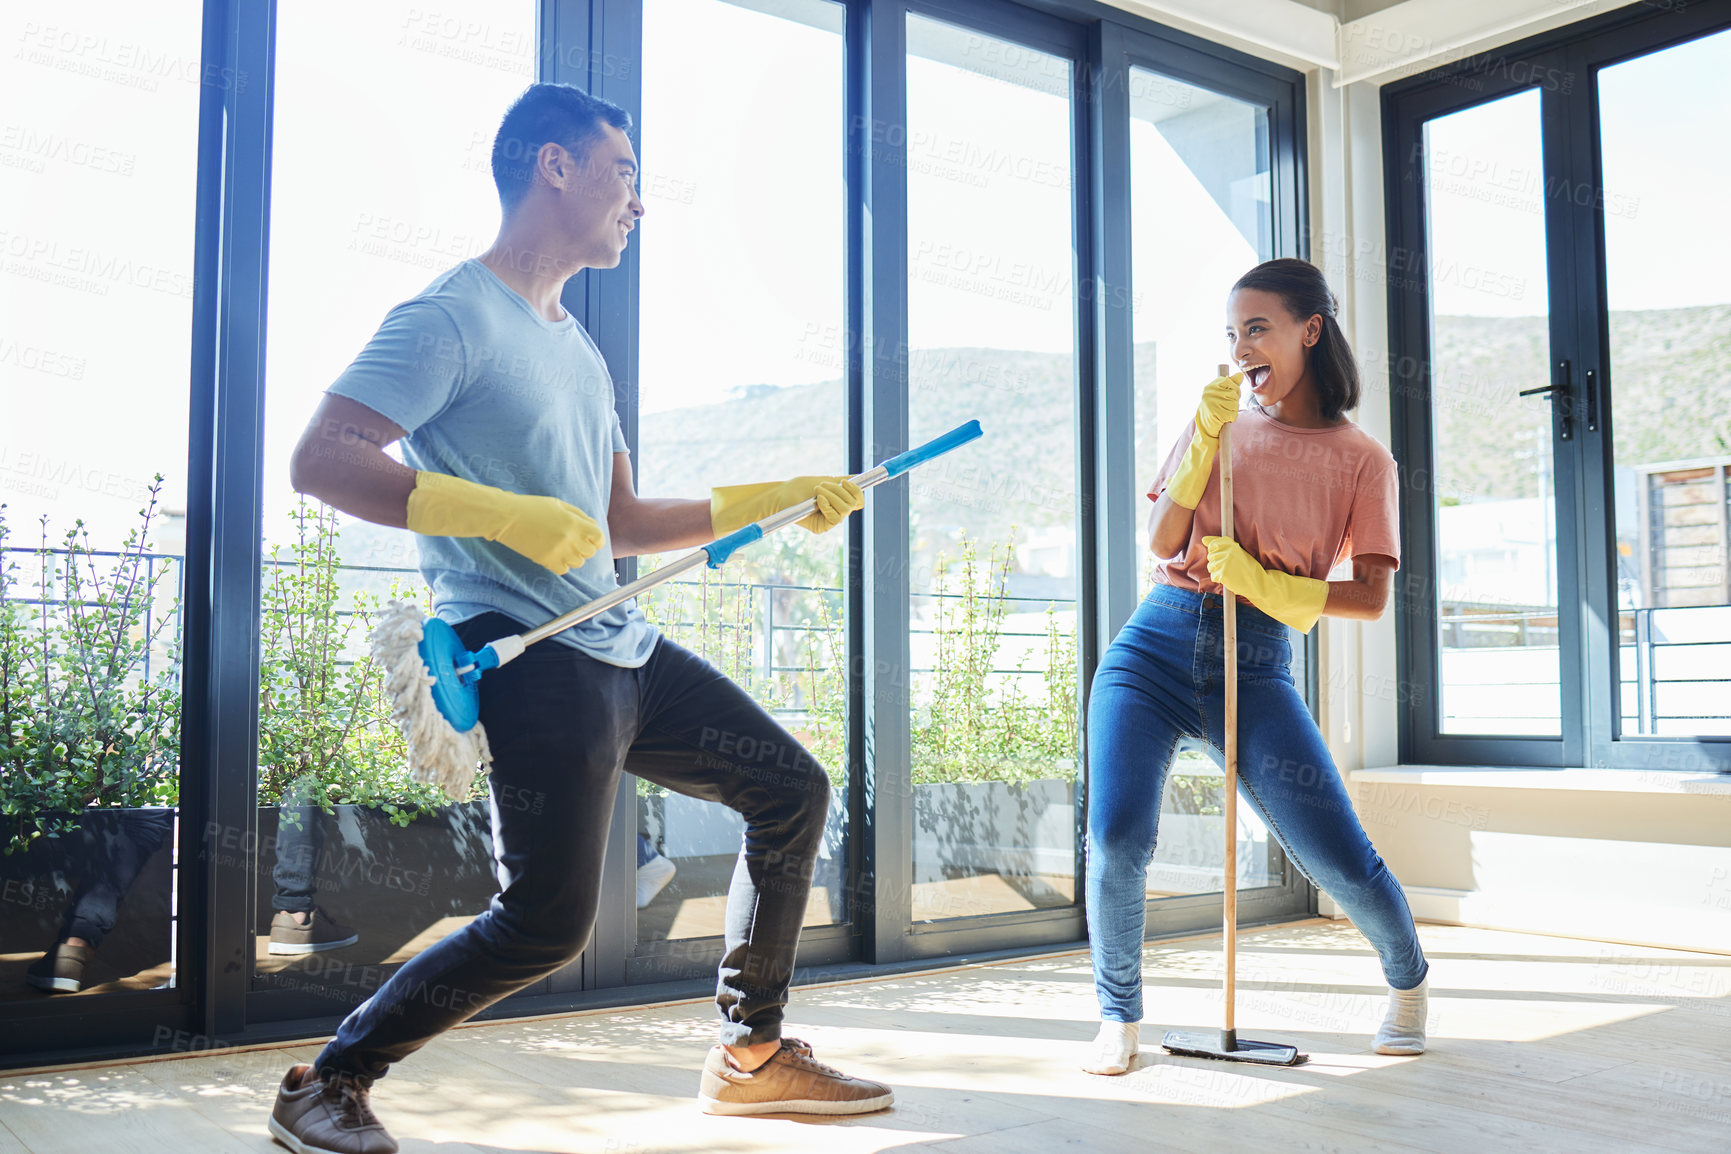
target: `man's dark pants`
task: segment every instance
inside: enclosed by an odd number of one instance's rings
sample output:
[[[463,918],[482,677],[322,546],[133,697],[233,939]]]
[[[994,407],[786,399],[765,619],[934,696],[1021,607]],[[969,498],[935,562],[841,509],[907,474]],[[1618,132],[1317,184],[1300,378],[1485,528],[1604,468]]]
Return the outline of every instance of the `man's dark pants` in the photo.
[[[744,691],[701,658],[663,637],[646,663],[636,670],[611,666],[549,638],[481,680],[481,715],[494,757],[490,780],[495,854],[501,887],[487,912],[406,963],[369,999],[346,1018],[315,1064],[374,1078],[442,1032],[574,960],[588,942],[595,920],[605,845],[621,769],[682,794],[727,805],[745,817],[745,839],[729,892],[717,994],[723,1043],[741,1045],[778,1039],[813,867],[828,809],[830,784],[821,766]],[[527,627],[501,614],[489,613],[461,624],[457,631],[468,649]]]

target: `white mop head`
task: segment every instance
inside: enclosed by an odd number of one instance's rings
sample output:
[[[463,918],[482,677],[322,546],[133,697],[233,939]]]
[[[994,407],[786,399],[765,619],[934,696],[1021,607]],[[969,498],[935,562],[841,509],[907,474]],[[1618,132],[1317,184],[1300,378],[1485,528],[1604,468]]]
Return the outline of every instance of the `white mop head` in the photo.
[[[440,786],[452,801],[463,801],[469,794],[477,768],[491,765],[492,758],[483,726],[478,721],[469,732],[458,733],[437,709],[430,688],[436,681],[423,662],[417,648],[423,636],[422,613],[416,606],[392,599],[370,636],[372,657],[385,673],[384,687],[393,704],[391,718],[399,726],[407,742],[411,779]]]

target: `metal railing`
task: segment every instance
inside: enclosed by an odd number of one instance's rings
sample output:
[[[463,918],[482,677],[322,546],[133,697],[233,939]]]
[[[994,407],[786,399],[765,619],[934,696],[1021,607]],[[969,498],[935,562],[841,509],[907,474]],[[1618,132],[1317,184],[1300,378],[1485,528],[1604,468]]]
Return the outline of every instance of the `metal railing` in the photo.
[[[92,558],[138,558],[144,567],[144,588],[154,590],[158,573],[171,577],[172,592],[162,591],[144,600],[142,627],[145,638],[152,636],[155,628],[161,625],[170,637],[179,637],[179,607],[184,592],[182,555],[161,553],[137,553],[122,551],[7,546],[0,550],[0,568],[8,564],[8,554],[26,555],[42,560],[63,558],[69,555]],[[66,598],[50,598],[6,596],[5,582],[0,582],[0,604],[24,605],[44,610],[67,606],[74,603]],[[154,647],[147,646],[140,675],[145,683],[150,682],[153,657],[157,657]],[[159,611],[157,603],[158,595],[170,602],[168,609]],[[91,604],[81,600],[80,605]]]
[[[1731,722],[1731,677],[1662,677],[1655,674],[1662,653],[1731,645],[1731,631],[1721,636],[1683,640],[1669,639],[1653,628],[1654,615],[1681,612],[1677,607],[1648,607],[1620,610],[1619,649],[1633,649],[1633,662],[1619,662],[1620,689],[1634,688],[1635,712],[1621,714],[1625,725],[1632,720],[1636,727],[1631,735],[1652,735],[1665,722]],[[1554,607],[1532,607],[1503,611],[1484,611],[1464,607],[1446,608],[1438,615],[1442,651],[1465,652],[1493,648],[1555,649],[1559,645],[1558,610]],[[1692,686],[1724,685],[1725,712],[1689,713],[1660,711],[1661,689],[1666,686]],[[1558,681],[1544,681],[1531,684],[1561,689]],[[1702,732],[1725,732],[1724,726]]]
[[[1632,617],[1632,630],[1619,630],[1619,640],[1627,644],[1632,639],[1635,660],[1633,678],[1623,677],[1622,684],[1636,686],[1636,720],[1638,734],[1654,734],[1662,721],[1731,722],[1731,688],[1718,698],[1727,702],[1728,712],[1716,713],[1660,714],[1659,709],[1659,690],[1665,685],[1718,685],[1731,687],[1731,677],[1705,677],[1669,678],[1656,676],[1655,670],[1660,652],[1666,650],[1680,651],[1715,646],[1731,646],[1731,632],[1716,638],[1681,640],[1655,639],[1653,620],[1655,613],[1678,612],[1661,606],[1623,610],[1620,615]]]
[[[777,658],[779,639],[823,632],[818,626],[777,616],[778,594],[814,594],[832,602],[834,620],[841,621],[842,588],[779,582],[707,582],[700,580],[670,580],[661,589],[693,591],[700,597],[706,588],[716,594],[746,596],[755,628],[762,627],[751,648],[759,655],[753,670],[766,678],[808,672],[808,664],[782,664]],[[153,624],[167,614],[166,630],[171,636],[179,633],[179,606],[184,591],[181,554],[136,553],[144,566],[147,589],[158,572],[172,573],[171,588],[159,590],[144,602],[144,628],[148,637]],[[27,556],[56,566],[71,552],[92,558],[127,558],[136,554],[114,551],[8,546],[0,550],[0,565],[5,564],[7,554]],[[1075,599],[988,595],[993,601],[1074,609]],[[401,566],[339,565],[339,573],[376,573],[419,577],[419,569]],[[678,620],[657,622],[659,626],[670,631],[736,628],[731,622]],[[1,601],[41,608],[56,608],[70,604],[65,598],[0,597]],[[999,641],[1010,638],[1045,639],[1045,631],[999,630]],[[917,593],[913,596],[935,602],[963,600],[968,593]],[[1044,669],[992,668],[990,674],[1042,676]],[[264,569],[292,567],[298,563],[292,559],[265,559],[261,562]],[[912,635],[936,636],[936,628],[914,628]],[[152,655],[147,653],[142,673],[149,680]],[[354,609],[338,609],[336,617],[354,617]],[[934,673],[931,667],[913,666],[911,673]],[[158,598],[169,602],[166,608],[158,607]],[[757,607],[760,596],[762,604],[760,620]]]
[[[749,599],[751,617],[757,617],[756,606],[759,592],[763,592],[761,661],[755,671],[767,677],[780,673],[804,673],[808,665],[785,665],[776,663],[777,635],[822,633],[822,629],[811,625],[778,622],[776,606],[778,592],[815,593],[833,601],[835,619],[840,622],[842,590],[837,587],[768,582],[721,584],[720,589],[727,592],[742,591]],[[1007,603],[1020,603],[1042,607],[1051,606],[1061,611],[1076,604],[1074,599],[1046,597],[1026,597],[992,594],[980,596]],[[1046,631],[1001,630],[997,632],[998,639],[1015,638],[1047,639]],[[700,628],[701,623],[693,620],[657,621],[658,626],[670,631]],[[961,593],[946,594],[914,592],[913,597],[935,601],[960,601],[970,595]],[[1041,675],[1044,670],[1016,667],[990,669],[989,673],[1005,675]],[[703,581],[668,581],[662,588],[703,589]],[[912,636],[937,636],[939,629],[915,627],[909,631]],[[909,671],[916,674],[936,672],[932,667],[912,666]],[[730,623],[722,623],[719,628],[734,628]]]
[[[1476,609],[1468,606],[1457,606],[1451,611],[1446,606],[1439,616],[1440,642],[1442,649],[1466,649],[1492,647],[1516,647],[1553,646],[1557,643],[1558,613],[1554,607],[1525,608],[1501,611]]]
[[[59,570],[58,561],[71,554],[92,558],[120,558],[139,557],[145,568],[144,588],[153,588],[153,579],[159,570],[166,576],[172,573],[171,589],[164,589],[145,599],[143,625],[145,636],[150,636],[155,622],[163,624],[168,635],[177,638],[180,628],[180,605],[184,595],[183,555],[168,553],[135,553],[120,551],[8,546],[0,550],[0,567],[7,563],[7,554],[26,556],[40,560],[46,559]],[[5,596],[4,586],[0,584],[0,602],[49,609],[66,606],[73,603],[66,598]],[[338,572],[364,572],[409,575],[419,579],[419,570],[411,567],[340,565]],[[264,558],[260,563],[263,570],[289,568],[299,564],[296,560]],[[149,681],[153,651],[147,651],[142,670],[143,680]],[[334,616],[348,618],[358,615],[354,609],[337,609]],[[168,601],[167,607],[159,610],[158,599]],[[337,661],[337,665],[350,665],[352,661]],[[25,581],[23,585],[28,588],[34,581]]]
[[[1731,677],[1661,677],[1654,674],[1660,652],[1731,644],[1731,636],[1674,641],[1654,632],[1654,614],[1676,611],[1654,607],[1619,611],[1628,626],[1619,628],[1622,647],[1633,647],[1634,662],[1623,664],[1622,686],[1635,686],[1637,733],[1653,733],[1660,723],[1682,721],[1731,722],[1731,688],[1725,693],[1726,713],[1660,713],[1660,691],[1665,685],[1731,685]],[[766,678],[808,672],[809,664],[788,664],[778,659],[782,640],[823,632],[806,617],[791,621],[777,605],[790,595],[812,594],[830,601],[835,619],[841,620],[841,588],[781,582],[716,582],[669,581],[663,589],[745,596],[753,631],[754,672]],[[1438,617],[1441,646],[1446,652],[1487,648],[1551,648],[1558,644],[1558,613],[1555,607],[1526,607],[1504,610],[1458,606],[1444,608]],[[159,624],[171,635],[179,633],[179,605],[184,590],[182,554],[140,552],[145,588],[152,588],[160,574],[168,584],[144,602],[143,628],[146,636]],[[8,546],[0,550],[0,566],[13,555],[57,566],[70,553],[93,559],[121,559],[135,555],[120,551]],[[1074,610],[1075,599],[987,594],[991,599],[1013,604]],[[738,628],[727,621],[669,620],[657,623],[668,631]],[[417,568],[397,566],[342,565],[338,572],[375,573],[419,577]],[[66,598],[6,597],[0,588],[0,600],[45,610],[68,605]],[[1039,676],[1047,672],[1041,668],[995,666],[988,672],[1001,676]],[[998,639],[1044,640],[1045,631],[999,630]],[[917,592],[913,596],[933,603],[964,600],[969,594]],[[153,663],[167,656],[153,647],[145,655],[142,674],[149,681]],[[294,566],[294,560],[264,559],[265,568]],[[913,636],[936,636],[938,628],[915,628]],[[933,667],[913,666],[912,674],[933,674]],[[353,617],[353,609],[343,609],[337,616]]]

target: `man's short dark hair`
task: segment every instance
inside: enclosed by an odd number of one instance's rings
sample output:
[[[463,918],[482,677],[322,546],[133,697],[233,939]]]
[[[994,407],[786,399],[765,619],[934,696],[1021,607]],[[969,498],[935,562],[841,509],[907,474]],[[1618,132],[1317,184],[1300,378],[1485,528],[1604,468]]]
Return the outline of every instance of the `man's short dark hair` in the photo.
[[[491,156],[492,171],[504,212],[508,215],[523,200],[532,185],[537,155],[545,143],[558,143],[579,160],[586,159],[589,149],[602,138],[605,124],[627,133],[633,124],[630,115],[621,107],[568,84],[539,83],[530,85],[505,113],[494,141]]]

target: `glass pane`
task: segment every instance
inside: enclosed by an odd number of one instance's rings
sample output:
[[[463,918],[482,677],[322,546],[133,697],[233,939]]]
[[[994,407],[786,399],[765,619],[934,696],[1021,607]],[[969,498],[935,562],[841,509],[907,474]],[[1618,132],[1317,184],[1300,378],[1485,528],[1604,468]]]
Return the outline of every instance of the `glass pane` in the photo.
[[[922,17],[908,17],[908,155],[910,295],[910,439],[915,445],[974,417],[991,431],[985,449],[913,479],[910,491],[912,591],[913,918],[927,921],[1073,903],[1075,854],[1077,512],[1070,66],[1067,60]]]
[[[288,456],[326,388],[356,356],[394,305],[421,292],[436,275],[487,247],[499,224],[499,206],[488,163],[492,138],[506,107],[532,78],[535,4],[465,1],[437,11],[306,0],[281,7],[277,24],[265,433],[258,802],[255,988],[301,991],[352,1003],[370,993],[402,963],[484,911],[496,889],[485,776],[467,802],[450,805],[435,788],[408,781],[403,744],[391,723],[377,668],[365,655],[371,612],[392,595],[429,603],[412,534],[350,518],[291,491]],[[299,932],[286,921],[314,909],[312,931]]]
[[[1271,180],[1266,109],[1137,67],[1130,70],[1133,318],[1137,491],[1146,494],[1162,461],[1195,412],[1199,392],[1228,354],[1222,336],[1231,284],[1260,261],[1272,258]],[[1153,898],[1223,889],[1223,772],[1199,747],[1187,745],[1176,755],[1163,797],[1156,854],[1147,871],[1147,896]],[[1238,807],[1238,885],[1243,888],[1282,884],[1284,858],[1249,805]],[[1294,677],[1303,685],[1303,646],[1294,644]],[[1143,591],[1152,584],[1153,554],[1144,549]]]
[[[1559,735],[1561,722],[1555,512],[1551,409],[1542,396],[1519,398],[1518,391],[1550,383],[1539,92],[1531,90],[1430,121],[1425,125],[1426,187],[1429,221],[1433,459],[1429,473],[1437,530],[1436,606],[1439,638],[1440,731],[1447,734]]]
[[[3,7],[0,36],[8,46],[0,80],[0,387],[0,999],[115,992],[174,985],[175,849],[179,793],[181,565],[184,543],[201,4],[185,2],[146,6],[112,1],[76,6],[26,0]]]
[[[1611,385],[1623,735],[1731,735],[1731,477],[1731,387],[1722,369],[1731,327],[1731,296],[1722,274],[1731,255],[1731,238],[1711,219],[1708,199],[1731,183],[1731,165],[1722,148],[1701,149],[1676,109],[1731,107],[1731,32],[1724,32],[1604,69],[1599,75]]]
[[[823,0],[738,4],[715,0],[646,0],[644,7],[641,276],[638,491],[651,496],[700,497],[716,486],[846,471],[844,365],[843,6]],[[831,806],[804,924],[846,921],[846,638],[841,596],[847,534],[840,529],[819,537],[791,527],[735,554],[724,569],[681,577],[641,597],[642,609],[668,636],[709,659],[746,689],[826,767],[832,784]],[[734,811],[638,780],[638,941],[718,936],[744,824]],[[724,97],[726,116],[691,115]],[[670,556],[642,558],[639,572],[648,572]]]

